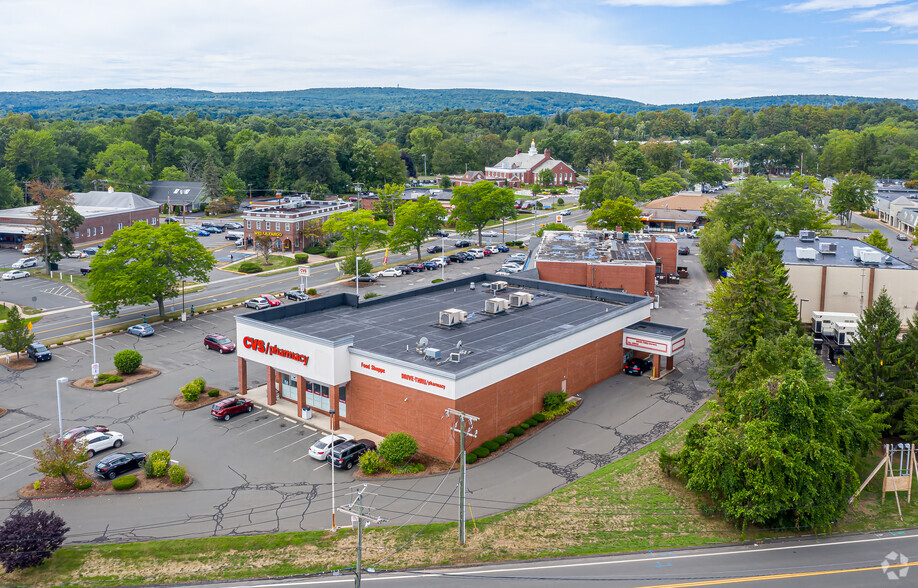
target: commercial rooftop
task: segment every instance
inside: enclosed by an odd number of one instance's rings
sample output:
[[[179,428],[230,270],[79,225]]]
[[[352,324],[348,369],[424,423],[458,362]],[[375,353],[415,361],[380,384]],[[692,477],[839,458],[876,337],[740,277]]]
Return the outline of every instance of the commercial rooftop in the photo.
[[[73,209],[84,217],[89,218],[95,216],[131,210],[144,210],[152,208],[158,209],[157,203],[136,194],[129,192],[92,191],[84,193],[71,193],[74,203]],[[39,206],[26,206],[17,208],[7,209],[0,211],[0,217],[7,219],[19,219],[35,222],[34,214]]]
[[[632,324],[624,329],[625,333],[651,335],[673,339],[681,336],[687,334],[687,328],[645,321]]]
[[[351,294],[340,294],[254,312],[240,316],[236,320],[289,331],[335,345],[343,344],[353,338],[352,349],[361,354],[411,364],[458,377],[531,350],[651,304],[653,299],[623,293],[510,277],[482,274],[364,301]],[[497,297],[507,299],[513,292],[526,292],[535,296],[530,304],[522,308],[510,308],[498,315],[484,312],[486,300]],[[457,326],[447,327],[439,324],[439,313],[448,309],[459,309],[468,313],[467,319]],[[422,338],[427,338],[427,347],[441,350],[442,360],[426,359],[417,347]],[[511,284],[499,294],[485,289],[484,285],[500,280]],[[459,363],[448,361],[451,352],[462,352]]]
[[[855,238],[833,237],[818,237],[812,241],[803,241],[797,236],[787,236],[780,239],[777,243],[777,248],[782,254],[782,260],[785,265],[795,265],[869,267],[877,267],[893,269],[915,270],[912,266],[893,256]],[[855,258],[854,248],[868,249],[878,254],[880,261],[874,264],[864,263]],[[798,248],[811,250],[815,250],[815,259],[802,258],[799,255]],[[825,253],[820,250],[820,244],[835,244],[835,253]]]
[[[545,231],[536,255],[538,261],[582,262],[624,264],[656,264],[645,242],[649,242],[653,238],[660,242],[676,242],[673,238],[667,235],[633,233],[628,235],[628,240],[624,241],[624,235],[600,231]]]

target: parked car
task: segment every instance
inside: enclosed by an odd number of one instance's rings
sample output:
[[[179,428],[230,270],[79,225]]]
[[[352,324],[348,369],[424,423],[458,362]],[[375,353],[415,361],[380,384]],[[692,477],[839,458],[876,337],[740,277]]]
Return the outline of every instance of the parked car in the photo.
[[[462,252],[458,252],[459,257],[463,259],[465,261],[474,261],[477,257],[469,251],[460,251]]]
[[[441,237],[444,238],[449,237],[449,233],[443,230],[439,230],[435,232],[434,231],[433,236]]]
[[[268,308],[271,306],[268,301],[261,297],[256,297],[245,301],[244,306],[247,308],[252,308],[258,310]]]
[[[92,256],[98,253],[98,247],[88,247],[81,250],[85,253],[90,256]]]
[[[226,223],[224,226],[225,229],[233,230],[237,230],[242,229],[244,228],[242,223],[233,221],[233,222]]]
[[[415,270],[410,269],[412,268],[407,265],[396,265],[395,268],[402,272],[403,275],[406,275],[415,271]]]
[[[235,246],[240,247],[244,246],[244,239],[242,238],[236,239],[235,245]]]
[[[427,247],[426,251],[429,253],[439,253],[443,251],[442,247],[439,245],[432,245],[434,246]]]
[[[275,307],[281,305],[281,301],[276,297],[270,294],[264,294],[260,296],[260,297],[267,301],[270,306]]]
[[[13,263],[11,267],[14,269],[20,269],[33,267],[37,267],[38,263],[38,259],[34,257],[25,257],[27,258],[22,258]]]
[[[73,251],[67,254],[68,259],[69,258],[80,259],[84,258],[89,257],[85,252],[76,250],[78,251]]]
[[[52,355],[49,349],[43,344],[39,342],[34,342],[27,346],[26,350],[27,356],[37,362],[52,360]]]
[[[171,216],[166,218],[162,221],[165,223],[177,223],[181,220],[175,217]]]
[[[509,252],[509,247],[503,244],[497,244],[497,245],[492,246],[497,248],[498,252],[503,253],[505,253]]]
[[[438,263],[430,260],[423,262],[423,266],[424,266],[426,270],[435,270],[439,268],[441,264]]]
[[[12,280],[29,277],[31,275],[28,271],[18,270],[12,270],[1,275],[3,280]]]
[[[388,268],[376,273],[376,277],[398,277],[402,275],[401,271],[395,268]]]
[[[485,256],[484,250],[479,248],[468,249],[468,253],[474,256],[474,258],[484,258]]]
[[[440,256],[442,257],[437,257],[430,260],[429,261],[433,263],[437,264],[438,267],[448,265],[450,262],[448,258],[444,257]]]
[[[308,455],[313,458],[324,461],[326,460],[332,444],[335,446],[354,440],[354,436],[349,434],[341,434],[339,435],[327,435],[321,438],[309,448]]]
[[[132,325],[125,330],[129,333],[140,337],[146,337],[154,334],[155,332],[152,326],[145,323],[140,324]]]
[[[128,453],[117,453],[107,456],[99,461],[94,468],[96,474],[103,478],[113,479],[126,472],[142,467],[147,457],[145,453],[141,452],[130,452]]]
[[[504,264],[499,270],[510,273],[517,273],[522,271],[522,266],[515,264]]]
[[[100,432],[106,432],[110,430],[102,425],[97,425],[93,426],[79,426],[66,431],[60,438],[66,443],[72,442],[81,438],[91,433]]]
[[[197,236],[201,237],[205,237],[210,236],[211,232],[205,229],[201,229],[197,232]]]
[[[652,360],[644,358],[632,358],[627,361],[622,371],[627,374],[640,376],[645,372],[651,370],[653,366]]]
[[[907,235],[903,234],[899,233],[901,234],[897,234],[896,239],[900,241],[908,241],[909,239],[909,237]]]
[[[22,253],[25,255],[29,255],[33,253],[33,252],[37,250],[37,245],[35,244],[25,244],[22,249]]]
[[[352,279],[355,281],[362,283],[364,282],[369,283],[374,283],[379,280],[373,275],[369,274],[362,274]]]
[[[91,274],[91,267],[81,267],[80,270],[81,275],[88,275],[90,272]]]
[[[448,255],[447,259],[451,262],[460,263],[464,263],[465,259],[465,258],[458,253]]]
[[[299,301],[303,301],[309,299],[308,295],[300,290],[296,289],[285,292],[285,296],[288,300]]]
[[[495,254],[500,252],[499,248],[495,245],[490,245],[488,246],[487,246],[483,249],[486,255],[490,255]]]
[[[358,462],[361,455],[368,451],[376,449],[376,445],[373,441],[365,439],[360,439],[343,443],[334,447],[328,457],[334,467],[349,470]]]
[[[232,340],[224,335],[216,334],[205,335],[204,342],[205,347],[216,350],[220,353],[231,353],[235,351],[236,347]]]
[[[124,435],[120,433],[112,431],[106,432],[93,432],[86,435],[79,440],[84,446],[88,457],[92,457],[97,453],[106,449],[122,447],[124,439]]]
[[[231,417],[244,412],[250,412],[254,409],[254,404],[252,400],[238,397],[232,397],[218,402],[212,406],[211,417],[228,421]]]
[[[678,251],[678,255],[689,255],[690,253],[690,248],[687,246],[680,246],[677,251]]]
[[[408,264],[408,266],[412,272],[421,272],[426,271],[427,268],[425,267],[423,263],[418,262],[415,262]]]
[[[455,246],[458,247],[471,247],[472,245],[471,241],[462,239],[464,240],[458,240],[455,242]]]

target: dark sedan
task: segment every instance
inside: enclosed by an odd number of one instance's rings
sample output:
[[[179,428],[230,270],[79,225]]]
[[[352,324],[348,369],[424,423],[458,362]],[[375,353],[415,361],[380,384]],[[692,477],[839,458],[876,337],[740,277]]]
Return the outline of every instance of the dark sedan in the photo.
[[[458,247],[471,247],[472,245],[471,241],[465,240],[459,240],[455,242],[455,246]]]
[[[447,259],[451,262],[460,263],[464,263],[465,259],[465,258],[457,253],[458,254],[453,254],[449,255]]]
[[[147,455],[142,452],[130,452],[128,453],[118,453],[107,456],[98,462],[94,468],[97,475],[103,478],[113,479],[126,472],[142,467],[146,459]]]
[[[627,374],[641,376],[644,372],[649,371],[653,368],[653,364],[652,360],[643,358],[632,358],[627,361],[622,371]]]
[[[466,251],[462,251],[464,252],[459,252],[457,255],[465,261],[473,261],[477,258],[474,255]]]
[[[678,248],[678,254],[681,255],[689,255],[690,253],[690,248],[687,246],[682,246]]]
[[[300,290],[296,289],[285,292],[285,296],[288,300],[299,301],[303,301],[309,299],[308,295]]]
[[[443,251],[442,247],[439,245],[432,245],[434,246],[427,247],[427,252],[430,253],[439,253]]]
[[[410,266],[406,265],[396,265],[398,266],[394,266],[394,269],[401,271],[403,275],[413,272],[417,270],[412,270]]]

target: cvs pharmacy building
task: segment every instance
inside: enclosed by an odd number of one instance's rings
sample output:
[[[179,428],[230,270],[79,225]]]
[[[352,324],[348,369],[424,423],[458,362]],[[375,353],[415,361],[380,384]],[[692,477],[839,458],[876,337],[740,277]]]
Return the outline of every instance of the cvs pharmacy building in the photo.
[[[574,395],[623,371],[623,329],[649,317],[653,300],[647,297],[528,279],[484,274],[363,301],[353,294],[337,294],[236,316],[240,389],[245,394],[250,370],[266,371],[269,404],[288,402],[326,414],[333,410],[332,429],[337,429],[342,421],[380,435],[402,430],[416,437],[422,451],[451,461],[458,451],[456,436],[450,431],[451,419],[443,418],[447,407],[478,416],[479,439],[490,439],[541,410],[544,393],[557,390]]]

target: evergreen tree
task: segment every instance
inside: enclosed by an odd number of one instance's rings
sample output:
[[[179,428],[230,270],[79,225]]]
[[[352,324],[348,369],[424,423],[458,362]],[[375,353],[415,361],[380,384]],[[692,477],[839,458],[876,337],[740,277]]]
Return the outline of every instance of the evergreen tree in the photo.
[[[212,200],[219,199],[223,194],[223,188],[219,171],[211,156],[208,154],[203,170],[203,175],[202,179],[203,185],[203,189],[207,199]]]
[[[17,306],[11,305],[7,315],[7,319],[0,332],[0,346],[8,350],[17,354],[17,360],[20,354],[34,341],[34,336],[31,332],[28,321],[22,317]]]
[[[903,389],[906,407],[903,414],[901,436],[911,443],[918,442],[918,314],[907,320],[907,328],[901,342]]]

